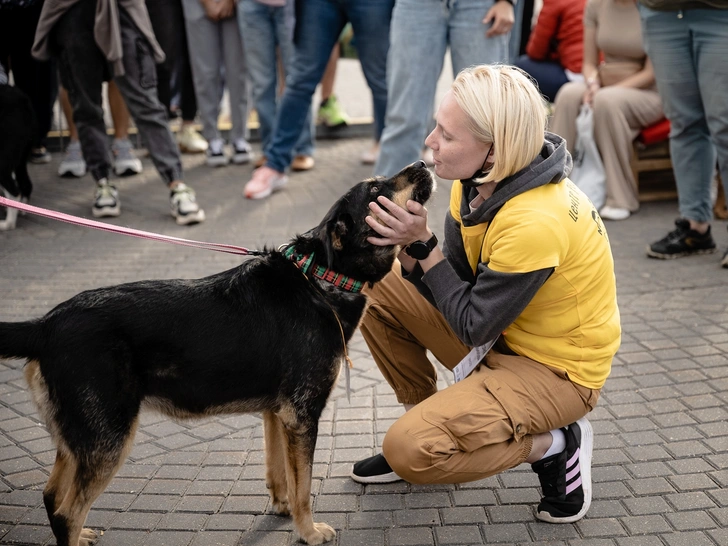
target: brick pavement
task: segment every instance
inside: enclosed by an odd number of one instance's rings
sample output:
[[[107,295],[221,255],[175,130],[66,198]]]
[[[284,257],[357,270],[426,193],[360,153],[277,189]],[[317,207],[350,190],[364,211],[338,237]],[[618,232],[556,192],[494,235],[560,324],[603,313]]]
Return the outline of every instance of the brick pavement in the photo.
[[[342,384],[337,386],[322,419],[314,466],[315,518],[337,528],[336,546],[405,545],[544,544],[579,546],[728,545],[728,276],[718,265],[720,254],[666,262],[645,259],[643,246],[672,227],[675,203],[647,203],[641,212],[625,222],[607,224],[615,255],[624,334],[623,343],[597,409],[589,416],[595,428],[594,501],[588,516],[574,525],[552,525],[535,521],[533,509],[539,498],[537,477],[525,466],[473,484],[416,487],[405,483],[362,487],[347,478],[352,462],[376,452],[389,425],[402,413],[358,334],[351,344],[353,395],[348,403]],[[99,545],[197,546],[286,545],[296,541],[290,520],[267,513],[261,421],[255,414],[177,423],[152,414],[145,414],[129,461],[95,504],[87,522],[103,532]],[[167,212],[167,194],[147,158],[143,175],[121,181],[122,217],[111,222],[177,236],[255,247],[278,244],[317,223],[330,204],[353,183],[371,174],[357,159],[369,142],[366,138],[319,141],[316,170],[293,175],[288,189],[261,203],[243,200],[241,189],[252,167],[205,168],[202,157],[185,156],[188,181],[195,187],[209,218],[205,224],[190,228],[177,227]],[[87,230],[35,217],[20,217],[17,231],[0,234],[0,320],[20,320],[37,316],[83,289],[144,278],[199,277],[237,265],[241,258]],[[0,361],[0,545],[54,544],[40,497],[55,455],[46,432],[39,423],[23,382],[21,361]],[[63,181],[54,175],[60,156],[55,153],[53,165],[30,167],[36,186],[34,203],[87,217],[93,189],[90,177]],[[448,184],[443,183],[430,208],[434,226],[440,225],[447,203]],[[725,223],[714,224],[721,253],[728,244]],[[441,386],[446,386],[450,375],[441,372]]]

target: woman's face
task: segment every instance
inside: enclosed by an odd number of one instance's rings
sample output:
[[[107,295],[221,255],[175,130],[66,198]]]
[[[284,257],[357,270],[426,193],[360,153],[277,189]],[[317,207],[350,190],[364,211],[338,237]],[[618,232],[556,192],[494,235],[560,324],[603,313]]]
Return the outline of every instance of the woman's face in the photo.
[[[468,120],[466,115],[457,103],[451,91],[448,91],[443,98],[436,116],[437,125],[425,140],[425,144],[433,150],[434,166],[435,174],[444,179],[452,180],[469,178],[477,171],[482,168],[491,144],[478,141],[468,128]]]

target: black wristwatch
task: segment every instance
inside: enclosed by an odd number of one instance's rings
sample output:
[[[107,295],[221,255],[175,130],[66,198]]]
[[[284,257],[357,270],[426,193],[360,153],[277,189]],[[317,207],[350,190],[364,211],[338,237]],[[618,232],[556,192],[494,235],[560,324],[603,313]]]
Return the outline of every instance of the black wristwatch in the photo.
[[[416,260],[423,260],[427,258],[438,243],[437,237],[433,234],[431,238],[426,242],[420,241],[416,241],[405,247],[405,253]]]

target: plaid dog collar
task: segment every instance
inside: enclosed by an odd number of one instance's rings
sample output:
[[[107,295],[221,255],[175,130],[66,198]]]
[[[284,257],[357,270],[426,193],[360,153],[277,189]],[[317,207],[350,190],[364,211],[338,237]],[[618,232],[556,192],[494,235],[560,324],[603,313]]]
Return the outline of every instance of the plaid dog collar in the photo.
[[[283,252],[285,257],[294,262],[304,274],[310,274],[333,285],[348,291],[356,293],[362,290],[364,283],[340,274],[316,264],[314,261],[314,254],[306,255],[297,253],[293,247],[289,246]]]

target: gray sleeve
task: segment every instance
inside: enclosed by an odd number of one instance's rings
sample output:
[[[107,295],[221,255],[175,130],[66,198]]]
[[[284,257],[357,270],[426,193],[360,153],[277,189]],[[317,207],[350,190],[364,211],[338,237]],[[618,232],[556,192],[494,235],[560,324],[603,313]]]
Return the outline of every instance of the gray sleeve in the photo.
[[[474,286],[462,280],[447,259],[443,260],[423,275],[422,280],[429,288],[436,305],[458,337],[467,345],[472,347],[481,345],[499,335],[518,317],[552,273],[553,267],[525,273],[503,273],[490,270],[486,264],[479,264]]]

